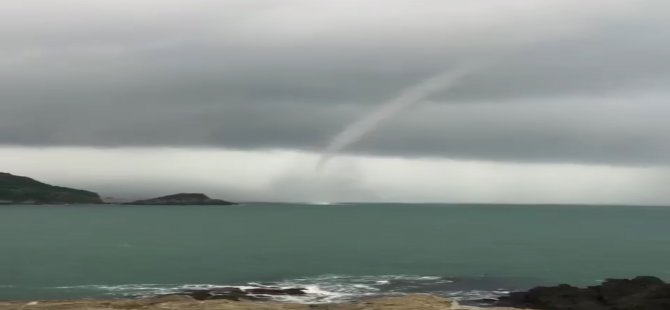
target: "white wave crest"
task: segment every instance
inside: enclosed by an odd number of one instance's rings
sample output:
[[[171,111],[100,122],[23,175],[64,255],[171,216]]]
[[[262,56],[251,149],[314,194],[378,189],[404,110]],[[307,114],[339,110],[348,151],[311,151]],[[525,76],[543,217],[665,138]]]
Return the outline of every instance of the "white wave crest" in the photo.
[[[88,291],[93,295],[100,295],[122,297],[144,297],[182,292],[186,290],[203,289],[211,289],[223,287],[235,287],[243,290],[261,287],[269,287],[285,289],[290,288],[304,288],[306,295],[295,295],[263,296],[275,301],[308,304],[336,303],[353,301],[376,296],[392,296],[410,293],[427,293],[445,296],[458,300],[492,298],[508,293],[504,290],[488,291],[472,290],[466,291],[449,289],[449,285],[455,281],[436,276],[412,275],[387,275],[361,276],[339,275],[321,275],[321,276],[290,279],[280,281],[259,283],[251,282],[244,285],[204,284],[142,284],[66,286],[54,287],[57,289],[83,291]]]

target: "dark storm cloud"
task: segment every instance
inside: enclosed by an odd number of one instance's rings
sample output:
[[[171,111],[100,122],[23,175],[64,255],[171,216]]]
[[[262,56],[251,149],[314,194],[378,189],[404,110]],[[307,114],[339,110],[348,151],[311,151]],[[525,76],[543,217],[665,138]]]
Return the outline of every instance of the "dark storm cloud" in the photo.
[[[37,145],[144,146],[218,146],[249,149],[277,148],[318,149],[336,132],[380,102],[387,100],[408,86],[442,70],[456,67],[464,61],[492,61],[493,66],[468,78],[452,92],[432,98],[433,103],[402,115],[354,147],[353,151],[379,155],[428,156],[517,161],[641,164],[668,163],[670,127],[667,123],[670,74],[670,37],[667,5],[660,1],[597,1],[590,3],[548,1],[543,7],[528,1],[513,1],[512,10],[472,6],[456,1],[396,2],[397,6],[374,0],[345,8],[319,1],[297,1],[290,4],[256,1],[200,2],[201,7],[180,1],[147,2],[138,7],[123,0],[114,5],[66,1],[58,7],[40,6],[40,1],[9,1],[0,5],[7,16],[0,24],[0,144]],[[360,14],[359,10],[384,6],[390,12]]]

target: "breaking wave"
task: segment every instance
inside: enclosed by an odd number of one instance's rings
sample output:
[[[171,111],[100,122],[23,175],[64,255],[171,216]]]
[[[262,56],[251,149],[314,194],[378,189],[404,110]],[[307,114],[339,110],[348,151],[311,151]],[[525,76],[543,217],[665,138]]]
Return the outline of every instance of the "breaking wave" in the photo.
[[[290,279],[272,282],[251,282],[244,285],[208,284],[142,284],[108,285],[62,286],[54,289],[78,291],[87,296],[130,297],[144,297],[176,293],[186,290],[197,289],[210,289],[224,287],[234,287],[245,289],[264,287],[287,288],[305,287],[306,296],[270,296],[273,301],[313,304],[345,302],[380,296],[395,296],[414,293],[428,293],[460,300],[472,300],[494,298],[508,293],[509,289],[487,285],[478,285],[471,279],[453,279],[437,276],[400,275],[362,276],[336,275],[321,275],[321,276]]]

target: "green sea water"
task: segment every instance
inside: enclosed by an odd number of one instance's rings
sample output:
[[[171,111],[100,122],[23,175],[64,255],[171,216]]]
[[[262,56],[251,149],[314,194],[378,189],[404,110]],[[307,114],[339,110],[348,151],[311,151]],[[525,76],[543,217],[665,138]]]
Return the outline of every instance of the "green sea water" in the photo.
[[[562,282],[589,286],[604,278],[652,275],[670,280],[670,208],[660,207],[415,204],[367,204],[309,205],[260,203],[231,206],[0,206],[0,299],[35,299],[116,296],[150,294],[182,288],[212,285],[249,285],[306,286],[315,297],[327,300],[388,293],[425,292],[467,297]]]

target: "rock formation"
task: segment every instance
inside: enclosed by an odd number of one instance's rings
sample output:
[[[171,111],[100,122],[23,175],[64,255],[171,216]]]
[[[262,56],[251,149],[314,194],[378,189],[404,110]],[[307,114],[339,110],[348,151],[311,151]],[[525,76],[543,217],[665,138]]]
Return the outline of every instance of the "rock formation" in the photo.
[[[513,307],[554,310],[670,310],[670,285],[655,277],[642,276],[631,279],[607,279],[601,285],[582,288],[572,286],[565,284],[553,287],[537,287],[525,292],[515,292],[499,299],[497,305]]]
[[[236,287],[219,287],[219,288],[187,290],[171,295],[185,295],[197,300],[219,300],[221,299],[237,301],[244,300],[265,300],[272,296],[286,295],[291,296],[301,296],[306,294],[305,289],[303,288],[287,288],[265,287],[259,287],[243,289]]]

